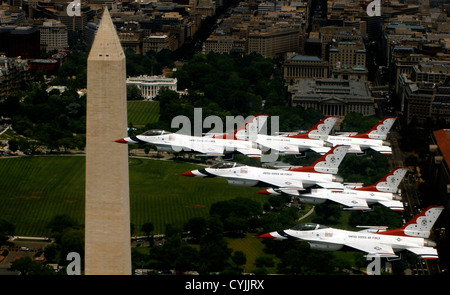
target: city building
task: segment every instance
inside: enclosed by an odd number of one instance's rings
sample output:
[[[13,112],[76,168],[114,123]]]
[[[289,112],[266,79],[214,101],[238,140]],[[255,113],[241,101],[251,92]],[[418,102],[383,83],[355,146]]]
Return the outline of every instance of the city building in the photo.
[[[283,68],[284,78],[285,82],[289,84],[293,82],[293,80],[301,78],[329,78],[329,67],[327,62],[316,56],[312,56],[298,55],[294,53],[287,53]]]
[[[143,38],[143,48],[142,50],[144,54],[149,51],[153,51],[158,52],[164,49],[167,49],[172,51],[175,50],[174,37],[175,36],[164,33],[155,33]]]
[[[5,55],[9,57],[20,57],[24,59],[27,58],[39,58],[41,53],[40,48],[40,35],[39,28],[30,26],[8,26],[4,27],[0,27],[0,53]]]
[[[351,67],[355,66],[359,66],[366,67],[366,51],[363,43],[359,43],[350,41],[341,41],[330,44],[328,51],[329,55],[329,63],[330,69],[337,64],[339,64],[342,66],[347,66]]]
[[[143,46],[142,40],[143,36],[143,31],[140,27],[139,22],[126,22],[121,26],[117,27],[117,33],[123,49],[132,49],[135,53],[140,54],[144,53],[142,48]]]
[[[21,88],[21,86],[30,81],[31,77],[28,66],[28,62],[19,58],[11,58],[4,56],[0,56],[0,102],[7,98],[10,95]]]
[[[353,66],[341,65],[340,63],[336,63],[332,68],[330,77],[337,79],[348,80],[364,81],[368,81],[368,69],[365,67],[361,65],[357,65]]]
[[[248,34],[248,53],[257,53],[268,58],[274,58],[288,52],[296,52],[300,51],[300,47],[302,34],[299,27],[288,25],[277,24],[272,26],[268,26],[254,27]]]
[[[177,78],[169,78],[161,76],[148,76],[144,75],[136,77],[130,77],[126,80],[127,85],[136,85],[140,89],[142,96],[146,99],[152,99],[158,95],[160,90],[164,87],[177,92]]]
[[[442,129],[433,131],[430,137],[430,147],[429,145],[430,154],[427,167],[428,169],[427,173],[428,177],[427,182],[429,188],[433,190],[432,194],[435,198],[434,202],[441,202],[445,204],[448,203],[450,195],[450,129]]]
[[[364,81],[347,80],[328,78],[330,79],[318,79],[310,78],[308,79],[301,79],[295,80],[293,84],[288,86],[288,91],[290,94],[290,102],[291,106],[303,106],[305,109],[312,108],[322,111],[324,115],[329,116],[329,115],[344,116],[351,112],[357,112],[366,115],[375,115],[375,105],[374,100],[371,96],[369,88],[368,82]]]
[[[404,73],[399,76],[399,90],[398,92],[401,105],[401,109],[408,123],[414,119],[420,124],[424,124],[429,120],[436,122],[443,119],[446,123],[450,123],[450,61],[443,61],[431,60],[412,66],[412,71],[410,74]]]
[[[247,40],[238,36],[234,35],[229,35],[211,34],[205,41],[204,46],[206,54],[210,52],[223,53],[232,53],[230,52],[247,53]]]
[[[51,51],[55,50],[57,51],[64,50],[68,48],[68,34],[66,26],[59,21],[55,20],[46,20],[40,27],[40,44],[42,49],[46,51]]]

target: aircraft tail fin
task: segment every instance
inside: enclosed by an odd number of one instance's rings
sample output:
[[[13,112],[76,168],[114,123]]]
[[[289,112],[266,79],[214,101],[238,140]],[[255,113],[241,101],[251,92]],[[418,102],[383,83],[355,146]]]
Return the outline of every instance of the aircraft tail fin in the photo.
[[[390,230],[381,232],[378,234],[391,235],[412,236],[416,237],[427,238],[430,236],[430,232],[436,221],[440,215],[444,208],[443,206],[430,206],[421,212],[399,229]]]
[[[401,168],[396,168],[391,171],[376,183],[372,185],[359,188],[355,188],[355,190],[368,191],[374,191],[392,193],[396,193],[401,182],[404,177],[409,170],[408,168],[399,167]]]
[[[332,149],[322,156],[311,165],[306,167],[290,168],[289,171],[308,172],[319,172],[324,173],[337,174],[338,168],[345,156],[349,148],[349,146],[342,145],[338,145]]]
[[[397,118],[395,117],[387,117],[379,122],[371,129],[369,131],[365,133],[352,136],[352,137],[359,138],[364,138],[377,139],[386,140],[388,134],[394,123]]]
[[[336,116],[327,116],[314,126],[305,133],[289,136],[287,137],[294,138],[300,138],[321,139],[325,139],[329,134],[339,118]]]
[[[260,133],[263,127],[267,121],[268,115],[262,114],[258,114],[253,116],[249,116],[241,126],[234,131],[234,133],[229,133],[218,135],[213,136],[213,138],[223,139],[244,140],[248,140],[254,138],[259,133]]]

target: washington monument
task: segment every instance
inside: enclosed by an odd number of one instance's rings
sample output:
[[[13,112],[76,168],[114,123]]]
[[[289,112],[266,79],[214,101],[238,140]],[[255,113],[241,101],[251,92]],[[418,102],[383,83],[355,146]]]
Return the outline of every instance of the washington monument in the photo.
[[[125,56],[107,8],[105,8],[87,62],[87,113],[86,148],[85,243],[85,275],[126,275],[131,274],[130,216],[129,199],[129,179],[127,146],[118,144],[113,141],[127,136],[126,74]]]

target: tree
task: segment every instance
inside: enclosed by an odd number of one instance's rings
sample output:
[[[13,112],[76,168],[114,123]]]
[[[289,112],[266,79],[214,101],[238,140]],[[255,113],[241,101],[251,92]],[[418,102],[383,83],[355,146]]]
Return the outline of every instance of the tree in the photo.
[[[127,100],[142,100],[143,98],[142,94],[138,86],[134,85],[127,85]]]
[[[141,230],[147,235],[149,241],[150,247],[154,245],[154,241],[152,233],[154,229],[154,227],[153,223],[149,222],[142,224]]]
[[[234,251],[232,256],[231,257],[232,262],[239,268],[242,270],[243,270],[243,266],[246,264],[247,260],[245,253],[239,250],[235,251]]]
[[[75,220],[73,218],[66,214],[61,214],[53,217],[51,221],[47,224],[47,227],[52,231],[50,232],[60,234],[67,228],[72,227],[76,225],[77,224]]]
[[[0,219],[0,246],[3,244],[5,244],[9,237],[9,236],[13,236],[15,232],[15,228],[14,225],[4,219]]]
[[[223,239],[219,239],[221,240],[209,241],[201,244],[200,247],[199,253],[201,261],[201,271],[205,273],[215,272],[219,272],[223,270],[227,266],[227,262],[231,255],[232,249],[228,248],[227,243]]]
[[[178,250],[178,254],[175,260],[174,266],[176,270],[182,271],[186,271],[198,269],[199,254],[197,250],[190,246],[185,244],[182,244]]]
[[[273,258],[267,255],[263,254],[255,258],[254,265],[259,268],[266,267],[272,267],[275,265],[274,260]]]
[[[189,234],[194,240],[199,241],[205,234],[207,230],[207,222],[205,218],[201,217],[192,217],[194,218],[189,219],[187,223],[185,224],[184,229],[185,231],[189,232]]]
[[[341,217],[342,210],[340,206],[341,205],[333,204],[323,204],[320,206],[316,206],[315,208],[315,212],[317,216],[316,218],[315,216],[314,222],[326,224],[336,224],[339,222],[339,218]]]
[[[27,256],[14,260],[11,264],[11,266],[7,269],[10,271],[19,271],[21,276],[22,275],[50,275],[55,274],[53,270],[49,266],[43,265],[39,263],[32,260],[31,257]]]

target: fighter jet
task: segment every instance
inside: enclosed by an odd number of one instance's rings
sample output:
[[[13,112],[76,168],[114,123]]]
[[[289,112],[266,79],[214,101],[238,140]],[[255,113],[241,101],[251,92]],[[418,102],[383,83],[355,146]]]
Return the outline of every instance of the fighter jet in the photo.
[[[284,169],[272,169],[249,166],[232,162],[221,162],[210,167],[186,172],[180,175],[194,177],[221,177],[226,178],[229,184],[243,186],[272,186],[288,189],[302,190],[306,187],[316,185],[326,188],[342,188],[342,178],[337,176],[338,168],[344,157],[349,147],[347,146],[337,146],[321,157],[311,165],[306,167],[299,167]]]
[[[403,250],[407,250],[426,259],[437,259],[438,255],[435,242],[429,239],[430,231],[444,208],[440,206],[429,207],[423,211],[399,229],[390,230],[386,230],[386,227],[369,227],[361,231],[352,231],[337,229],[313,223],[305,223],[297,225],[290,229],[271,232],[258,236],[262,238],[282,240],[287,239],[302,241],[307,241],[312,249],[335,251],[347,247],[366,252],[368,257],[387,257],[389,258],[398,257],[396,253]]]
[[[321,204],[329,200],[330,201],[344,205],[344,210],[361,210],[366,211],[373,210],[368,206],[378,203],[387,207],[395,211],[400,211],[404,210],[403,204],[398,194],[398,187],[400,183],[409,169],[407,168],[396,168],[391,171],[376,183],[370,186],[349,188],[344,186],[344,189],[334,189],[314,188],[308,193],[303,193],[300,191],[290,189],[286,190],[275,188],[266,189],[257,193],[264,194],[280,195],[283,194],[298,196],[300,202],[314,204]]]
[[[307,132],[299,134],[284,136],[274,136],[258,134],[254,141],[263,147],[274,150],[280,153],[287,154],[300,154],[305,151],[312,150],[321,154],[328,152],[333,145],[323,140],[327,138],[327,137],[337,121],[338,117],[332,116],[328,116],[323,119]]]
[[[257,115],[251,117],[239,128],[233,133],[227,133],[218,135],[206,136],[194,136],[170,132],[163,130],[149,130],[142,134],[136,136],[132,136],[116,140],[117,143],[134,144],[150,144],[155,145],[158,151],[176,152],[191,152],[200,153],[206,156],[223,156],[227,154],[240,153],[252,158],[260,158],[262,154],[261,150],[257,148],[257,144],[247,138],[245,134],[252,134],[256,135],[260,128],[264,125],[267,115]]]
[[[379,122],[371,129],[367,132],[362,134],[350,135],[342,135],[328,136],[326,141],[330,143],[334,146],[339,145],[350,145],[349,153],[362,153],[369,148],[374,150],[383,154],[392,154],[390,143],[386,139],[389,132],[396,119],[397,118],[391,117],[387,117]]]

